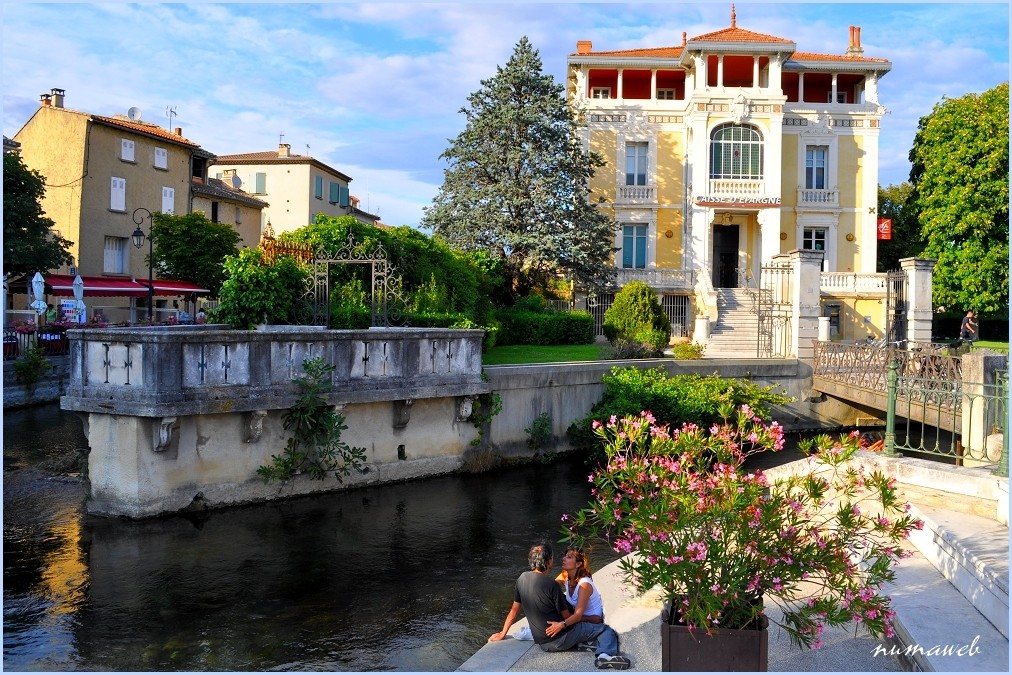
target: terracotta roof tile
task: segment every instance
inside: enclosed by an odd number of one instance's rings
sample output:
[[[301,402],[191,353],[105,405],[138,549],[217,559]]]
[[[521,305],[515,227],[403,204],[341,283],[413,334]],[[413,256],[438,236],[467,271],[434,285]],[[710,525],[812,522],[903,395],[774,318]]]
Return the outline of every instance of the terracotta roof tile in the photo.
[[[154,124],[133,121],[91,114],[92,119],[106,125],[122,128],[176,143],[192,147],[200,147],[198,144],[183,137],[175,134]]]
[[[624,50],[602,51],[593,51],[581,54],[576,52],[570,56],[612,56],[629,57],[652,58],[677,58],[681,56],[683,49],[680,45],[676,47],[666,47]]]
[[[723,42],[756,42],[792,44],[793,41],[783,38],[751,31],[733,26],[727,28],[709,33],[689,39],[690,42],[708,41]]]
[[[831,55],[803,52],[795,52],[790,59],[794,61],[843,61],[864,62],[889,63],[889,60],[884,58],[875,58],[850,55]]]
[[[279,156],[277,149],[269,151],[223,155],[218,155],[218,163],[258,162],[256,163],[273,162],[277,162],[281,163],[290,162],[303,162],[312,161],[313,157],[292,153],[285,157]]]
[[[237,189],[225,182],[219,179],[209,177],[206,182],[198,177],[193,177],[191,181],[194,193],[236,201],[256,207],[264,208],[270,205],[267,202],[256,198],[250,195],[241,189]]]

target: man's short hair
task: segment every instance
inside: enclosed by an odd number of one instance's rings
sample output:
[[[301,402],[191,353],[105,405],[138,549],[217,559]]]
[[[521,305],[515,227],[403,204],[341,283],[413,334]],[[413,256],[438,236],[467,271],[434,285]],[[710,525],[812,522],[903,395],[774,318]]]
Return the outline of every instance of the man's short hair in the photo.
[[[543,572],[548,570],[553,559],[553,550],[551,544],[547,542],[542,542],[531,547],[529,554],[528,560],[531,570]]]

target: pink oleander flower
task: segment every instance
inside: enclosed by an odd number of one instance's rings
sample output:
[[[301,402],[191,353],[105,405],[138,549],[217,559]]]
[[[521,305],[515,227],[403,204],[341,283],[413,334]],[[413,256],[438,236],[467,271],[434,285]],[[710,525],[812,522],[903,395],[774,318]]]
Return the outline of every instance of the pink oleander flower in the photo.
[[[578,544],[589,538],[601,538],[626,557],[619,562],[622,576],[638,592],[659,587],[677,610],[671,620],[710,631],[718,627],[741,628],[764,613],[763,598],[780,606],[783,624],[798,646],[821,647],[823,624],[840,625],[848,620],[863,624],[876,638],[890,634],[891,601],[880,594],[890,568],[906,554],[900,544],[915,527],[922,526],[895,497],[895,482],[845,469],[861,445],[858,433],[819,443],[814,454],[815,466],[799,469],[797,474],[771,481],[762,472],[745,470],[745,459],[758,452],[775,452],[784,446],[784,430],[776,423],[762,421],[751,408],[724,406],[724,421],[705,428],[686,423],[675,429],[660,423],[648,412],[592,426],[594,433],[603,441],[607,459],[591,476],[592,502],[564,523],[566,535]]]

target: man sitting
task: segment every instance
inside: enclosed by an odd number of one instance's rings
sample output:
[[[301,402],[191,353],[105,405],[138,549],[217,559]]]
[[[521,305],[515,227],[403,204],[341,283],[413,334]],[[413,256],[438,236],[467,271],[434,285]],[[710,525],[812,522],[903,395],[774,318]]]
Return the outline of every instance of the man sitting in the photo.
[[[531,547],[528,558],[531,571],[522,573],[516,583],[514,601],[501,631],[490,636],[488,642],[503,640],[521,608],[527,617],[535,643],[543,650],[549,652],[570,650],[575,648],[584,651],[594,651],[596,655],[595,666],[600,669],[627,670],[630,666],[629,658],[618,654],[618,637],[615,631],[606,624],[570,620],[572,612],[560,585],[554,581],[550,573],[553,565],[553,551],[550,543],[544,542]]]

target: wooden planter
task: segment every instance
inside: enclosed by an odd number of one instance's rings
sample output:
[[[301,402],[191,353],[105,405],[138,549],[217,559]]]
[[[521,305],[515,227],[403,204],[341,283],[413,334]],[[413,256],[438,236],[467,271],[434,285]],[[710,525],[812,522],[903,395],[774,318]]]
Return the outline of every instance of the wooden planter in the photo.
[[[768,629],[750,630],[716,629],[713,635],[709,635],[702,629],[689,630],[685,625],[668,625],[667,620],[668,608],[662,613],[661,632],[662,662],[661,670],[665,672],[764,672],[768,670]]]

